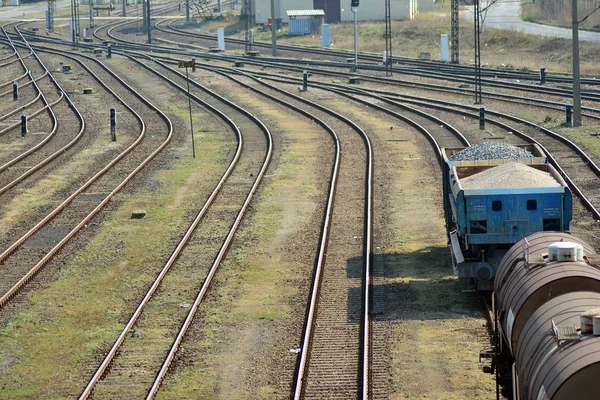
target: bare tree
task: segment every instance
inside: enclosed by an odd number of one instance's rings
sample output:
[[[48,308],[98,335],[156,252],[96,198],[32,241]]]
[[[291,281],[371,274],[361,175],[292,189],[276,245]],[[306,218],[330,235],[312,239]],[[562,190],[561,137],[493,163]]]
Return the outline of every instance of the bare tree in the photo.
[[[211,4],[211,0],[196,0],[190,4],[196,10],[194,14],[198,18],[205,20],[208,19],[212,19],[213,15],[213,9]]]

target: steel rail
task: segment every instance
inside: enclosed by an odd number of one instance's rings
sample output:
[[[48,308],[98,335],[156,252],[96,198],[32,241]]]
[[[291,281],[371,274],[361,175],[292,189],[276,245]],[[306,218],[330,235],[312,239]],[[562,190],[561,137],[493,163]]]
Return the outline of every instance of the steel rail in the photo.
[[[90,57],[79,55],[81,57],[88,58],[96,62],[106,71],[127,88],[141,101],[156,112],[166,124],[168,128],[168,133],[163,143],[148,156],[124,179],[75,227],[55,246],[23,277],[4,295],[0,299],[0,309],[25,285],[46,263],[84,226],[144,167],[170,142],[173,134],[173,125],[169,118],[159,109],[129,86],[101,62]],[[140,116],[113,92],[110,92],[116,97],[133,113],[138,117],[142,124],[142,132],[137,140],[87,182],[43,219],[0,255],[0,262],[13,252],[32,235],[60,212],[78,195],[134,148],[144,138],[145,126]],[[84,64],[75,57],[66,56],[64,52],[55,52],[73,59],[85,68]],[[91,70],[87,71],[93,74]]]
[[[13,52],[13,53],[7,56],[0,58],[0,61],[4,61],[10,58],[15,57],[16,53],[17,52]]]
[[[94,388],[106,372],[116,355],[120,347],[125,340],[129,332],[140,316],[144,308],[148,303],[162,282],[164,278],[176,261],[217,196],[220,192],[222,187],[229,178],[232,172],[237,165],[242,152],[243,144],[243,136],[241,130],[229,117],[219,110],[196,96],[192,94],[193,99],[216,114],[227,124],[231,127],[234,132],[237,139],[236,152],[230,164],[187,230],[149,289],[107,354],[79,397],[80,400],[86,399],[91,395]],[[184,93],[188,93],[185,89],[171,81],[170,83]],[[153,71],[158,75],[157,71]]]
[[[530,143],[535,143],[543,149],[552,165],[566,181],[571,189],[580,199],[584,205],[593,215],[596,220],[600,220],[600,212],[591,202],[569,176],[542,143],[528,135],[500,121],[488,118],[488,122],[508,130]],[[590,157],[573,142],[566,138],[551,131],[546,128],[520,118],[499,112],[488,111],[489,114],[498,116],[536,128],[550,136],[562,142],[568,147],[575,151],[576,154],[586,160],[586,166],[600,178],[600,170]],[[407,101],[447,111],[459,112],[458,110],[442,106],[438,104],[427,103],[419,100],[409,100]],[[437,101],[440,103],[445,103],[452,106],[473,109],[477,107],[456,104],[442,101]],[[465,112],[460,112],[473,118],[478,118],[478,115]],[[396,104],[400,104],[393,100],[392,100]]]
[[[246,57],[224,56],[220,54],[216,55],[211,53],[203,53],[184,51],[168,47],[157,46],[153,46],[151,51],[158,52],[168,52],[172,54],[185,54],[217,59],[238,60],[243,59],[246,63],[267,64],[281,67],[283,62],[289,63],[290,62],[297,63],[297,60],[291,60],[278,59],[278,61],[255,60],[251,60]],[[380,78],[369,76],[361,75],[361,79],[390,83],[400,85],[416,87],[428,87],[433,90],[445,90],[438,85],[408,82],[395,79],[390,81],[388,78]],[[498,94],[491,92],[484,92],[486,97],[497,98],[512,98],[521,101],[533,101],[541,103],[558,104],[564,108],[564,103],[558,103],[540,99],[534,99],[518,96],[503,94]],[[336,67],[347,68],[347,64],[303,60],[303,62],[311,65],[332,66]],[[522,90],[529,90],[532,88],[541,93],[559,96],[564,96],[566,93],[557,93],[552,91],[552,89],[540,89],[536,86],[523,86]],[[129,46],[135,47],[139,50],[145,47],[119,38],[111,34],[108,35],[118,42],[133,44]],[[286,68],[300,70],[309,70],[316,73],[326,74],[328,72],[312,70],[306,67],[303,68],[290,66],[289,64],[285,64]],[[466,90],[446,88],[447,92],[469,94],[471,93]],[[493,83],[499,87],[514,89],[514,84],[501,84]],[[588,95],[584,94],[583,98],[593,100],[599,99],[600,97],[593,94]],[[600,112],[600,109],[596,109],[588,107],[582,107],[590,111]],[[354,74],[343,74],[346,76],[357,76]],[[452,80],[451,77],[445,77],[446,80]],[[328,74],[340,74],[331,72]],[[99,35],[95,35],[99,38],[102,39]],[[596,115],[592,117],[598,118]]]
[[[368,91],[356,88],[352,89],[335,84],[320,82],[313,82],[310,84],[323,88],[335,87],[340,91],[353,92],[353,93],[378,99],[387,102],[392,102],[397,107],[407,108],[407,106],[395,100],[399,100],[429,107],[434,107],[446,111],[457,112],[456,108],[460,108],[478,112],[479,108],[475,106],[464,105],[442,100],[438,100],[403,94],[391,93],[384,93],[388,95],[375,94],[372,90]],[[491,110],[486,110],[486,113],[526,125],[539,130],[549,136],[560,141],[569,147],[579,156],[585,160],[587,166],[600,178],[600,168],[579,146],[569,139],[540,125],[512,115]],[[491,120],[489,121],[505,129],[508,129],[522,135],[521,137],[532,143],[535,142],[533,138],[499,121]],[[479,116],[476,115],[464,112],[459,114],[475,118]],[[298,82],[298,80],[293,78],[285,77],[288,81]],[[595,213],[595,208],[592,206],[590,210]],[[573,187],[580,191],[574,183]],[[414,112],[419,110],[411,109]]]
[[[474,67],[467,65],[448,65],[447,63],[430,60],[421,60],[405,57],[394,57],[395,64],[393,72],[415,73],[414,66],[439,72],[446,71],[447,76],[452,77],[458,73],[472,75],[474,74]],[[337,57],[341,57],[346,58],[351,57],[355,54],[349,50],[327,49],[297,45],[292,45],[278,44],[278,48],[287,51],[312,54],[320,56]],[[483,68],[482,71],[483,76],[507,79],[539,80],[539,73],[535,72],[527,72],[525,73],[512,70],[507,70]],[[174,31],[181,35],[212,41],[216,41],[216,36],[209,34],[203,34],[173,27],[177,20],[171,20],[168,25],[169,29]],[[358,56],[361,60],[379,63],[383,62],[379,54],[359,52]],[[556,76],[547,73],[546,78],[546,82],[567,83],[573,82],[571,78]],[[253,45],[263,48],[271,48],[272,44],[267,42],[255,41]],[[593,79],[583,79],[581,83],[596,85],[600,84],[599,80]],[[226,38],[227,43],[243,44],[244,40],[232,38]],[[398,66],[400,64],[410,65],[412,69],[403,68]],[[158,30],[165,31],[165,30],[157,26]],[[378,68],[384,70],[384,65]]]
[[[20,76],[14,79],[1,84],[0,83],[0,88],[4,88],[3,87],[12,85],[14,81],[19,81],[28,76],[28,75],[27,71]]]
[[[313,276],[313,283],[311,286],[311,291],[304,332],[312,332],[312,326],[314,322],[316,308],[321,282],[323,266],[325,260],[328,240],[331,227],[331,221],[339,172],[339,168],[341,157],[341,146],[339,138],[335,131],[324,121],[311,113],[280,98],[259,90],[236,79],[229,75],[222,73],[222,75],[236,82],[244,87],[287,107],[310,119],[319,125],[330,134],[334,143],[334,160],[329,182],[328,192],[317,255]],[[301,356],[299,362],[299,375],[297,382],[303,383],[304,375],[311,335],[305,333],[303,336],[303,342]],[[207,65],[205,69],[211,69]],[[204,66],[200,64],[200,69]]]
[[[7,112],[6,114],[0,115],[0,121],[3,121],[18,113],[31,106],[39,100],[42,96],[41,92],[38,92],[37,96],[32,100],[12,110]],[[48,107],[48,105],[46,105],[40,110],[42,111],[46,110]],[[0,131],[0,134],[6,132],[6,128],[5,130]]]
[[[365,202],[364,213],[365,219],[363,243],[364,249],[363,255],[364,259],[362,283],[361,334],[360,352],[362,353],[360,364],[361,364],[360,391],[363,399],[367,399],[370,386],[369,378],[370,364],[370,317],[372,254],[372,222],[373,206],[372,202],[373,190],[373,152],[369,136],[356,123],[331,109],[288,92],[248,75],[249,78],[289,97],[318,109],[350,126],[353,130],[359,134],[364,143],[366,152],[365,191]],[[308,360],[309,347],[302,347],[301,357],[293,396],[296,400],[301,398],[306,381],[305,377]],[[310,343],[313,331],[312,327],[314,323],[315,314],[313,309],[307,317],[305,332],[303,339],[303,346]],[[316,297],[318,293],[318,286],[312,290],[309,309],[316,306]],[[311,319],[310,324],[308,319],[309,315]]]
[[[46,144],[50,140],[51,140],[58,129],[58,124],[55,124],[52,129],[46,137],[41,141],[39,143],[0,166],[0,172],[1,172],[25,158]],[[61,93],[59,98],[53,102],[48,105],[49,108],[57,104],[64,99],[65,95]],[[13,128],[21,124],[19,122],[8,127]],[[6,186],[0,189],[0,195],[4,193]],[[44,109],[36,111],[39,113]],[[0,131],[0,135],[4,132]],[[19,182],[22,179],[18,179]]]
[[[219,252],[210,268],[206,278],[191,307],[184,322],[173,343],[171,348],[158,373],[147,395],[147,399],[153,399],[156,395],[165,376],[192,322],[198,308],[208,290],[220,264],[226,255],[237,230],[264,176],[272,158],[273,146],[273,141],[271,133],[265,125],[248,111],[230,101],[215,93],[216,96],[255,121],[261,128],[267,138],[267,153],[265,156],[263,164],[232,226]]]
[[[6,63],[0,64],[0,68],[7,67],[7,66],[20,61],[17,57],[16,59],[12,60],[11,61]],[[28,54],[28,55],[20,57],[18,58],[23,58],[21,59],[27,58],[31,56],[31,54]]]
[[[361,80],[390,85],[423,89],[439,92],[456,93],[468,96],[472,96],[472,90],[466,89],[447,87],[429,83],[415,82],[399,79],[364,75],[360,75]],[[278,62],[266,60],[251,60],[245,59],[244,63],[251,63],[259,65],[268,65],[301,72],[305,70],[310,73],[320,75],[353,78],[358,76],[354,73],[340,72],[316,69],[308,66],[298,66],[278,63]],[[566,104],[560,100],[560,102],[536,98],[486,91],[482,91],[486,98],[491,98],[508,102],[516,102],[539,103],[540,105],[547,105],[553,108],[559,108],[563,110]],[[555,96],[564,96],[564,93],[557,93],[551,88],[547,88],[539,93]],[[600,109],[591,107],[584,106],[582,109],[599,113]],[[514,89],[512,85],[497,86],[499,87],[512,90],[521,90],[519,89]],[[600,117],[587,114],[586,116],[597,119]],[[320,66],[327,66],[326,63],[320,63]],[[261,73],[266,75],[269,73],[259,72],[255,73]],[[594,97],[589,100],[596,100],[596,97]],[[347,68],[347,66],[342,66],[342,68]],[[584,91],[584,97],[586,96]]]
[[[457,69],[464,69],[469,73],[469,77],[462,80],[466,82],[470,82],[472,73],[472,67],[466,66],[449,66],[443,63],[439,63],[432,61],[427,61],[395,57],[410,65],[422,65],[427,67],[432,66],[436,73],[445,73],[440,70],[447,70],[451,72],[445,74],[446,79],[452,80],[457,74]],[[499,76],[506,75],[506,79],[537,79],[537,74],[533,73],[520,74],[513,71],[489,70],[487,75],[496,78]],[[214,36],[193,33],[171,27],[170,28],[184,36],[191,36],[210,40],[214,40]],[[384,66],[374,65],[364,65],[364,69],[379,70],[383,70]],[[538,86],[530,85],[521,85],[523,90],[538,90]],[[414,68],[401,70],[397,68],[397,72],[403,72],[411,74],[416,74]],[[558,82],[569,82],[568,78],[547,78],[548,81],[554,80]],[[306,51],[318,53],[323,53],[322,49],[306,48]],[[292,51],[303,51],[297,46],[287,46]],[[592,85],[598,84],[599,82],[591,78],[588,83]],[[495,85],[498,83],[494,80],[489,80],[489,85]],[[337,50],[332,55],[337,56],[341,56]],[[122,42],[127,42],[117,38],[113,36],[115,40]],[[287,45],[280,45],[284,51]],[[227,39],[227,41],[234,41],[238,39]],[[156,50],[161,46],[153,46]],[[379,62],[379,56],[374,57]],[[346,58],[349,54],[342,54]],[[261,42],[256,42],[259,47]],[[268,48],[271,44],[265,44]],[[289,62],[296,62],[291,60],[286,60]],[[171,24],[176,22],[172,20]],[[307,60],[303,62],[311,62]],[[347,67],[347,65],[343,64],[342,65]]]
[[[340,84],[339,89],[326,89],[346,97],[372,108],[374,108],[386,113],[411,125],[424,134],[434,146],[439,147],[430,133],[422,126],[404,115],[398,113],[381,106],[375,103],[369,102],[349,95],[347,91],[353,91],[362,95],[376,98],[382,101],[387,101],[386,98],[373,96],[370,91],[363,90],[355,88],[351,89],[346,88],[346,92]],[[433,115],[412,107],[399,103],[393,104],[398,107],[428,119],[442,126],[452,133],[460,142],[463,146],[470,146],[468,139],[457,129],[450,124]],[[233,68],[221,66],[213,66],[212,68],[230,73],[234,73],[249,76],[265,76],[265,73],[253,72],[242,72]],[[268,80],[290,84],[295,84],[299,82],[296,79],[284,76],[282,79],[272,78]],[[208,64],[196,62],[199,67],[205,66],[209,68]],[[440,162],[443,159],[439,158]]]
[[[542,107],[562,111],[566,103],[534,98],[484,91],[485,97],[511,103],[524,104],[530,104],[535,103],[535,107]],[[362,80],[370,81],[378,83],[391,84],[406,87],[413,87],[471,96],[473,92],[466,89],[441,87],[438,85],[405,81],[396,79],[390,80],[387,78],[371,76],[361,76]],[[294,70],[300,72],[306,71],[311,73],[329,76],[357,77],[354,73],[347,73],[313,69],[306,67],[291,66],[287,64],[282,65],[275,62],[260,60],[262,61],[244,59],[244,62],[259,65],[266,65],[281,67],[290,70]],[[268,77],[279,76],[285,79],[293,79],[288,76],[259,71],[254,71],[253,75],[260,75]],[[173,58],[165,56],[158,56],[154,55],[155,58],[160,58],[169,62],[175,62]],[[600,115],[585,113],[583,115],[592,119],[600,119]],[[594,112],[600,113],[600,109],[584,106],[582,109]],[[226,59],[238,60],[238,57],[227,57]],[[333,87],[337,86],[342,88],[342,85],[328,84]],[[380,91],[372,90],[375,93],[384,93]],[[554,94],[550,92],[547,94]]]
[[[243,59],[245,63],[250,63],[258,65],[269,65],[273,66],[301,72],[306,70],[312,73],[330,76],[337,76],[356,77],[356,73],[346,73],[313,69],[306,66],[301,67],[285,63],[280,59],[275,61],[271,60],[263,60],[249,59],[246,57],[215,55],[211,53],[195,54],[199,56],[232,61]],[[466,95],[472,95],[472,90],[456,88],[444,88],[434,84],[421,83],[417,83],[404,80],[362,75],[361,79],[374,82],[403,86],[423,88],[439,91],[445,91],[451,93],[458,93]],[[550,108],[557,108],[564,109],[566,103],[521,96],[484,91],[485,97],[499,99],[503,101],[521,103],[525,102],[530,103],[539,103],[541,108],[544,104]],[[346,69],[348,65],[336,63],[332,64],[327,62],[314,62],[309,65],[340,67]],[[558,93],[552,88],[538,89],[538,92],[555,96],[564,96],[564,93]],[[163,52],[180,53],[177,49],[155,46],[152,51],[159,52]],[[590,100],[595,100],[600,97],[594,94],[586,95],[584,92],[584,99],[589,97]],[[498,85],[499,87],[516,90],[513,85],[508,84]],[[600,109],[584,106],[583,109],[594,112],[600,112]],[[600,119],[600,116],[589,114],[584,114],[585,116],[596,119]],[[127,41],[120,39],[116,39],[121,42],[128,43]],[[310,63],[306,59],[302,62]],[[297,65],[297,60],[292,61]]]
[[[519,118],[519,122],[528,124],[539,129],[560,140],[564,140],[571,143],[565,143],[572,148],[587,161],[591,167],[590,167],[598,176],[598,168],[594,162],[576,145],[571,141],[547,129],[535,124],[530,123]],[[575,184],[565,173],[555,160],[552,159],[551,162],[556,162],[555,166],[564,177],[568,178],[567,180],[576,194],[581,198],[585,206],[598,218],[600,218],[600,213]],[[500,116],[509,119],[518,119],[518,117],[513,117],[506,114],[500,114]],[[471,107],[472,110],[479,109],[476,107]],[[412,97],[410,96],[403,95],[403,97]],[[488,113],[493,113],[492,111],[488,111]],[[531,137],[527,137],[528,138],[533,140]],[[399,106],[399,103],[395,104]],[[448,102],[447,102],[449,104],[453,104]]]
[[[29,116],[30,119],[40,114],[42,111],[47,110],[51,119],[53,126],[53,131],[57,129],[58,123],[56,116],[50,106],[48,101],[30,71],[25,64],[24,59],[20,54],[5,28],[8,23],[0,27],[9,44],[17,56],[17,59],[20,63],[32,82],[34,87],[38,93],[38,95],[35,100],[27,104],[32,104],[37,101],[40,96],[45,106],[41,109]],[[37,61],[41,66],[43,71],[49,74],[54,84],[62,94],[66,95],[66,94],[54,79],[44,64],[34,52],[30,46],[27,46],[29,51],[29,55],[34,55]],[[0,136],[19,125],[19,123],[10,126],[6,129],[0,130]],[[22,40],[25,40],[22,35],[21,36]],[[75,109],[76,113],[79,112]],[[82,119],[81,115],[78,116]]]
[[[33,78],[30,71],[28,71],[31,81],[35,86],[47,106],[33,113],[29,118],[34,117],[46,109],[48,109],[53,122],[53,128],[46,138],[36,145],[6,163],[0,167],[0,172],[11,166],[30,155],[42,147],[53,138],[58,129],[58,121],[51,107],[65,99],[68,103],[80,122],[80,129],[74,140],[71,141],[71,145],[78,141],[85,131],[85,122],[80,112],[70,100],[68,96],[30,46],[27,47],[35,56],[44,71],[44,76],[49,75],[55,86],[59,89],[60,98],[51,103],[47,102],[42,92]],[[47,159],[29,169],[17,178],[0,189],[0,195],[4,193],[11,188],[57,157],[61,154],[61,150],[63,151],[69,148],[69,143],[65,147],[46,158]],[[2,29],[7,39],[17,54],[19,54],[16,47],[3,26]],[[21,123],[18,122],[10,126],[5,130],[0,131],[0,135],[6,131],[14,128]],[[22,61],[24,68],[26,66]]]
[[[571,189],[580,199],[584,205],[593,215],[596,220],[600,219],[600,212],[585,195],[582,191],[568,175],[553,156],[541,143],[530,136],[499,121],[488,118],[488,122],[492,123],[502,128],[507,129],[528,142],[537,144],[545,151],[548,156],[549,161],[558,171],[568,184]],[[450,102],[439,100],[427,99],[427,102],[416,96],[392,94],[394,96],[379,96],[364,90],[354,88],[350,89],[346,88],[346,91],[350,91],[365,96],[373,97],[385,101],[392,101],[394,105],[402,107],[407,107],[403,104],[395,100],[399,97],[404,101],[453,112],[457,112],[455,107],[467,109],[478,112],[478,107],[457,104]],[[570,140],[544,127],[514,116],[489,110],[486,110],[488,114],[494,115],[538,129],[548,135],[562,142],[574,151],[586,161],[586,166],[593,171],[596,175],[600,177],[600,169],[590,157],[578,146]],[[326,83],[317,83],[313,83],[313,85],[324,87],[339,86]],[[478,115],[462,112],[461,114],[474,118],[478,118]],[[438,157],[441,163],[441,149],[438,150]],[[435,147],[439,147],[436,143]]]
[[[38,81],[42,79],[47,76],[47,72],[44,72],[42,75],[32,80],[28,80],[26,83],[19,85],[19,89],[32,85],[34,81]],[[11,89],[4,92],[0,93],[0,97],[2,97],[13,93],[13,89]],[[23,76],[29,76],[29,71],[25,73],[24,72]],[[8,85],[9,85],[13,84],[12,83],[11,81]],[[0,87],[5,86],[7,85],[0,85]],[[15,79],[19,81],[20,78]]]

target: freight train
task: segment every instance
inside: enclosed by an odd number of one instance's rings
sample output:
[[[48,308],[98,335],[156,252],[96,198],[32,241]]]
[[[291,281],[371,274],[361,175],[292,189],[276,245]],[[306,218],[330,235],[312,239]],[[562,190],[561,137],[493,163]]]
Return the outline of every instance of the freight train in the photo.
[[[523,239],[510,248],[498,266],[494,284],[493,305],[496,344],[493,350],[493,369],[497,374],[497,383],[502,389],[503,396],[516,400],[585,400],[600,399],[596,382],[600,376],[600,274],[599,257],[589,245],[568,233],[558,232],[538,232]]]
[[[455,275],[461,278],[467,278],[477,291],[491,291],[497,266],[509,247],[528,235],[540,231],[568,231],[572,215],[572,194],[564,180],[547,161],[545,153],[536,145],[513,146],[493,143],[464,148],[442,148],[443,162],[443,200],[446,225]]]
[[[443,180],[444,208],[454,271],[457,276],[467,278],[480,290],[492,290],[493,349],[481,354],[492,359],[492,366],[486,370],[496,374],[496,383],[502,396],[515,400],[583,400],[600,399],[596,382],[600,374],[600,257],[588,244],[568,233],[572,212],[572,197],[567,185],[554,168],[548,164],[545,155],[537,145],[523,146],[528,153],[522,157],[509,148],[508,157],[496,157],[486,149],[471,151],[472,157],[456,157],[471,148],[443,148],[444,167]]]

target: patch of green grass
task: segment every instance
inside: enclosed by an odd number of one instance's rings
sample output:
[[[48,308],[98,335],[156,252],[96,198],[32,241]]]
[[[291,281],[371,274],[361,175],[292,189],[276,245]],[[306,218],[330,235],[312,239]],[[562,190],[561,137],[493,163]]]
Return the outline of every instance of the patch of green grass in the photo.
[[[277,335],[277,330],[267,330],[291,317],[289,302],[297,289],[288,284],[289,280],[297,279],[312,267],[289,261],[283,249],[302,229],[317,210],[314,198],[317,191],[315,176],[319,163],[315,152],[319,144],[315,131],[305,119],[274,109],[248,92],[235,92],[236,102],[252,105],[253,113],[272,121],[281,131],[284,138],[279,162],[274,164],[255,200],[253,213],[248,216],[237,236],[240,240],[232,246],[230,255],[221,266],[213,286],[218,293],[217,298],[206,311],[202,312],[203,320],[193,338],[189,338],[185,346],[188,356],[186,366],[166,379],[160,397],[169,399],[214,397],[216,392],[222,398],[271,398],[275,391],[272,385],[250,389],[246,386],[248,371],[254,368],[253,359],[247,352],[248,347],[268,355],[277,350],[273,343],[286,339],[275,337],[269,340],[264,335]]]
[[[92,148],[82,150],[60,167],[54,170],[43,178],[30,187],[26,188],[22,191],[9,202],[2,204],[4,211],[0,222],[0,234],[6,233],[13,225],[21,221],[34,214],[41,207],[52,204],[51,200],[56,193],[70,185],[78,179],[84,174],[87,174],[89,169],[94,165],[96,158],[116,147],[123,147],[125,144],[111,142],[107,135],[102,138],[96,139]]]
[[[157,189],[118,195],[117,199],[122,205],[102,226],[95,237],[67,263],[62,267],[56,279],[31,293],[23,310],[15,315],[2,330],[0,337],[3,358],[15,360],[0,376],[0,386],[7,397],[70,397],[79,392],[89,377],[87,365],[108,348],[121,330],[125,321],[172,250],[173,244],[185,227],[184,217],[190,208],[196,210],[224,169],[220,155],[230,144],[230,133],[208,132],[198,135],[199,150],[195,161],[186,156],[179,159],[170,169],[162,170],[154,177]],[[129,219],[131,211],[138,208],[147,209],[146,219],[134,220]],[[211,140],[204,142],[204,138],[210,136]],[[191,200],[182,203],[182,198]]]
[[[587,152],[589,152],[597,158],[600,158],[600,126],[586,126],[584,120],[584,126],[577,128],[572,128],[560,127],[558,130],[561,134],[575,142]]]

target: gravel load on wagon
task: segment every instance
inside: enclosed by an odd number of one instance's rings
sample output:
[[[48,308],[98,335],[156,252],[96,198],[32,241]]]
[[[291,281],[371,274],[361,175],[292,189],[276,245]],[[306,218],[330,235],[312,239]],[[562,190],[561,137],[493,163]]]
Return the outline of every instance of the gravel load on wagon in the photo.
[[[513,160],[521,160],[534,158],[534,155],[522,148],[517,147],[513,145],[502,143],[492,143],[488,142],[474,145],[466,148],[449,157],[449,160],[456,161],[492,160],[494,159]]]
[[[520,163],[506,163],[483,171],[460,180],[463,189],[500,188],[498,189],[509,188],[528,188],[551,187],[557,187],[561,185],[551,174]]]

